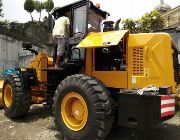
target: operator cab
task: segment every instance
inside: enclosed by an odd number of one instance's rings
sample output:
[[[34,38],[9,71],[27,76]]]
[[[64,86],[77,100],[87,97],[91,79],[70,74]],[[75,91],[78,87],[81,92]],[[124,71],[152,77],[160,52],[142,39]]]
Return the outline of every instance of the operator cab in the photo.
[[[107,15],[108,17],[109,15],[107,12],[103,11],[95,6],[91,1],[87,0],[81,0],[74,3],[64,6],[65,7],[55,8],[52,12],[52,14],[55,20],[60,17],[58,16],[61,15],[67,15],[70,21],[70,36],[66,48],[66,53],[65,51],[66,57],[68,54],[68,61],[84,61],[85,57],[85,49],[83,48],[76,48],[76,47],[86,36],[89,32],[100,32],[101,30],[101,26],[102,20],[106,19]]]

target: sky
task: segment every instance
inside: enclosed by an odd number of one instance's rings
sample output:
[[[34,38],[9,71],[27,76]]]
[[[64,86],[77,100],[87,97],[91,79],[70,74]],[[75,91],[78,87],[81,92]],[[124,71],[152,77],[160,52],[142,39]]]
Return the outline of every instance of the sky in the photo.
[[[109,12],[111,16],[110,15],[109,20],[113,20],[115,21],[120,18],[123,20],[124,19],[128,18],[137,19],[141,18],[142,15],[153,10],[159,3],[160,5],[160,0],[91,0],[95,3],[99,2],[101,5],[101,9]],[[10,21],[26,22],[30,20],[31,20],[29,13],[25,11],[23,5],[25,0],[2,0],[3,2],[3,7],[4,19],[8,19]],[[54,0],[55,6],[55,7],[59,6],[62,6],[73,2],[78,0]],[[180,0],[164,0],[165,3],[168,4],[173,8],[179,5],[180,5]],[[35,20],[38,20],[39,16],[35,10],[33,13]],[[42,17],[48,14],[46,12],[42,12]],[[38,0],[41,1],[45,1],[43,0]]]

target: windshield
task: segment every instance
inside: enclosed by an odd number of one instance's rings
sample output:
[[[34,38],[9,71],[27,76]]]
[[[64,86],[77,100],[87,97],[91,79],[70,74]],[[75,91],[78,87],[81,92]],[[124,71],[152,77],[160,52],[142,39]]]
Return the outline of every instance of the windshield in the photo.
[[[85,5],[81,7],[79,7],[74,9],[74,16],[73,29],[73,33],[79,33],[77,32],[86,33],[86,23],[87,19],[86,21],[87,13],[86,15],[87,11],[87,6]]]

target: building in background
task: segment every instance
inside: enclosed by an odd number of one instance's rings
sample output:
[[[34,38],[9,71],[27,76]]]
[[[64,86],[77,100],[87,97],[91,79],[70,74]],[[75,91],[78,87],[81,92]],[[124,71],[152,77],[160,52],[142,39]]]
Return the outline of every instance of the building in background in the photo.
[[[172,29],[172,27],[179,28],[180,28],[180,5],[162,14],[163,19],[164,17],[165,23],[165,28],[171,27]]]
[[[162,16],[164,19],[165,23],[165,27],[161,30],[157,31],[158,32],[165,32],[170,33],[170,34],[172,37],[178,49],[179,55],[178,54],[179,62],[180,65],[180,5],[172,9],[169,5],[164,3],[164,0],[161,0],[159,5],[154,8],[159,11],[162,15]]]
[[[166,12],[171,10],[172,9],[170,5],[164,3],[164,0],[160,0],[160,4],[159,5],[155,7],[155,10],[159,11],[161,14],[166,13]]]

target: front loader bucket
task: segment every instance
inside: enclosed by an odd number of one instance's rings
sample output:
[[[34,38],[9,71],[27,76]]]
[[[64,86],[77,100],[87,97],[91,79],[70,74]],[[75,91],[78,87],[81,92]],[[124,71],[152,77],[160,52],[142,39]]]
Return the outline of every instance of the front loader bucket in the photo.
[[[0,108],[3,107],[2,94],[2,90],[4,81],[2,80],[0,80]]]

